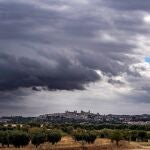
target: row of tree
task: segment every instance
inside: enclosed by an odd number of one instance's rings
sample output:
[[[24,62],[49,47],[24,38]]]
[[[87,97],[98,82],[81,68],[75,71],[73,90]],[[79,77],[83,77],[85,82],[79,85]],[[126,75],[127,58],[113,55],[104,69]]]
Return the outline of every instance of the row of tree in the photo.
[[[147,142],[148,140],[149,138],[150,140],[150,133],[145,131],[133,130],[116,130],[106,129],[102,129],[104,130],[100,130],[99,135],[100,138],[110,138],[112,140],[117,140],[117,139],[129,141],[143,141]]]
[[[58,130],[50,130],[46,132],[41,132],[40,130],[36,132],[35,131],[31,134],[29,134],[29,133],[17,130],[12,130],[14,131],[0,131],[0,144],[1,142],[2,146],[6,146],[5,145],[9,147],[9,145],[13,145],[14,147],[18,148],[26,146],[31,142],[33,144],[37,147],[41,144],[43,144],[45,142],[49,142],[53,144],[54,144],[60,141],[62,137],[62,135],[60,131]]]
[[[70,123],[66,124],[62,123],[64,124],[51,124],[45,125],[48,129],[49,127],[51,128],[55,128],[59,129],[58,128],[64,131],[66,131],[68,127],[73,127],[75,129],[81,128],[82,129],[91,130],[95,130],[110,129],[123,130],[127,129],[132,130],[137,130],[150,131],[150,125],[148,124],[142,125],[126,124],[78,124],[72,123],[72,124]],[[31,124],[36,126],[38,124]]]
[[[33,144],[37,147],[41,144],[46,143],[44,142],[49,142],[52,144],[54,144],[60,141],[63,135],[61,130],[55,129],[51,129],[49,130],[45,128],[41,128],[36,127],[26,130],[12,130],[0,131],[0,143],[4,146],[15,145],[13,146],[17,148],[27,146],[30,142]],[[85,143],[85,142],[90,144],[94,143],[97,137],[103,138],[107,138],[111,139],[112,143],[114,141],[116,141],[117,146],[120,140],[135,141],[148,141],[149,138],[150,140],[150,136],[149,132],[144,131],[132,130],[113,130],[109,129],[97,130],[90,130],[80,129],[82,128],[75,129],[72,127],[68,127],[68,131],[67,129],[68,134],[72,136],[73,137],[75,141],[79,141],[83,143]]]
[[[55,128],[60,129],[64,131],[68,130],[68,127],[71,127],[75,129],[82,128],[80,129],[93,130],[98,130],[107,129],[105,128],[110,129],[115,129],[122,130],[126,129],[133,130],[139,130],[150,131],[150,126],[149,124],[141,125],[124,124],[83,124],[73,123],[53,124],[48,124],[46,123],[42,125],[46,127],[47,128]],[[15,128],[20,129],[20,125],[19,124],[15,127],[13,127],[10,123],[7,127],[2,124],[0,124],[0,130],[13,130]],[[33,122],[32,123],[24,124],[23,123],[22,128],[28,128],[37,127],[41,127],[41,123]]]
[[[150,138],[150,134],[148,132],[144,131],[124,130],[117,130],[105,129],[98,131],[89,131],[80,129],[73,132],[74,139],[77,141],[82,141],[82,142],[84,141],[88,143],[94,143],[94,141],[95,141],[97,137],[104,138],[112,139],[110,140],[113,142],[115,141],[118,146],[120,140],[133,141],[143,141],[147,142]]]

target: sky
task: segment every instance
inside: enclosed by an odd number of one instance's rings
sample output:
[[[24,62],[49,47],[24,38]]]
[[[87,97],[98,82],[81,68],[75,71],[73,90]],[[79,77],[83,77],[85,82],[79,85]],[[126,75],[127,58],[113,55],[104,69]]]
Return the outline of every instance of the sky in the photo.
[[[37,116],[41,114],[78,110],[82,110],[86,111],[91,110],[91,112],[103,114],[150,114],[150,37],[150,1],[146,0],[62,0],[0,0],[0,116],[9,115]]]

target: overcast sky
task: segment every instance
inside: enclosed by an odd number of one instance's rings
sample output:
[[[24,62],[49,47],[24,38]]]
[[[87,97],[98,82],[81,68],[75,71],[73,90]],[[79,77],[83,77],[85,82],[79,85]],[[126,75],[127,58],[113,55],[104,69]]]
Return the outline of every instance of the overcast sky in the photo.
[[[82,110],[96,112],[103,114],[137,114],[150,113],[150,21],[150,1],[146,0],[0,0],[0,116],[5,115],[13,115],[36,116],[41,114],[57,112],[63,112],[66,110]]]

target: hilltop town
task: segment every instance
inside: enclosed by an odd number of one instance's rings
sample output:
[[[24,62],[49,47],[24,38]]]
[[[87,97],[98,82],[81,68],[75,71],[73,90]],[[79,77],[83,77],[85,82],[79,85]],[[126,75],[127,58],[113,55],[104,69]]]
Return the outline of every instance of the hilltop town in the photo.
[[[56,113],[41,115],[37,117],[24,117],[20,116],[2,117],[0,118],[0,122],[5,122],[5,123],[9,122],[18,123],[31,122],[50,123],[91,123],[104,124],[102,123],[119,124],[134,124],[141,125],[150,124],[150,115],[146,114],[140,115],[115,115],[111,114],[105,115],[97,113],[93,113],[89,111],[87,112],[83,111],[79,112],[75,111],[66,111],[63,113]]]

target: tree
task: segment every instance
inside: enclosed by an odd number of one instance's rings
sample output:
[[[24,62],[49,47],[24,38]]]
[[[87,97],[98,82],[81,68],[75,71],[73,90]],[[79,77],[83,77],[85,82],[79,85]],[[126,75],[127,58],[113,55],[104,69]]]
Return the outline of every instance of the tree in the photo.
[[[51,130],[47,132],[47,141],[53,144],[54,146],[54,144],[59,142],[61,140],[62,136],[60,131],[58,130]]]
[[[138,132],[136,131],[130,131],[130,140],[132,141],[136,141],[136,140],[138,137]]]
[[[150,132],[147,132],[147,139],[150,140]]]
[[[39,133],[44,133],[42,132],[46,133],[45,132],[42,128],[38,127],[32,127],[31,129],[30,127],[28,131],[31,136],[31,137],[36,134]]]
[[[30,126],[28,125],[23,125],[21,129],[21,130],[25,132],[29,132]]]
[[[114,130],[111,134],[111,136],[110,137],[112,142],[115,141],[116,141],[116,145],[118,146],[119,145],[119,141],[123,139],[123,135],[122,135],[121,131],[117,130]]]
[[[72,134],[72,133],[74,129],[72,126],[68,126],[66,129],[66,131],[68,134]]]
[[[112,132],[112,130],[110,129],[104,129],[100,131],[100,137],[103,138],[110,138],[110,136]]]
[[[34,133],[34,135],[32,135],[31,141],[33,145],[35,145],[37,147],[41,144],[42,144],[46,141],[46,137],[45,133],[44,133],[36,132],[38,133]]]
[[[123,138],[124,139],[128,141],[132,140],[131,139],[131,137],[130,130],[129,130],[123,129],[125,130],[121,130]]]
[[[148,139],[147,132],[145,131],[139,131],[138,134],[138,139],[140,139],[142,141],[147,141]]]
[[[83,138],[85,141],[86,142],[90,144],[94,143],[97,137],[96,133],[93,131],[88,131],[84,133]]]
[[[84,132],[86,131],[81,130],[77,130],[73,132],[73,137],[75,141],[83,141],[84,140],[83,136],[84,138]]]
[[[12,144],[17,148],[23,147],[29,144],[30,139],[28,134],[24,132],[20,131],[13,131],[10,137],[11,137]]]
[[[73,136],[76,142],[77,141],[82,141],[83,144],[84,140],[86,142],[90,144],[90,143],[94,143],[97,137],[96,133],[93,131],[79,130],[77,131],[75,131],[73,135]]]
[[[5,144],[6,145],[9,147],[9,133],[6,131],[0,131],[0,142],[2,145],[3,148]]]

